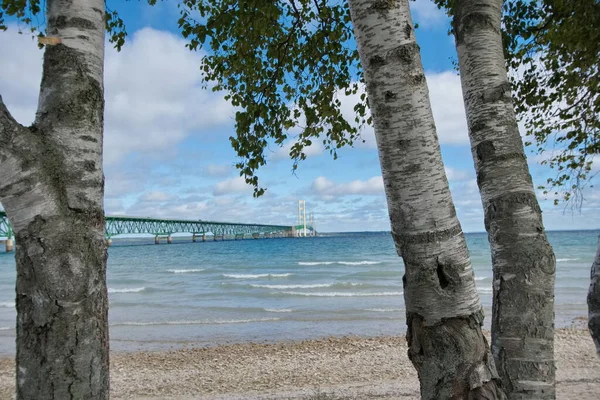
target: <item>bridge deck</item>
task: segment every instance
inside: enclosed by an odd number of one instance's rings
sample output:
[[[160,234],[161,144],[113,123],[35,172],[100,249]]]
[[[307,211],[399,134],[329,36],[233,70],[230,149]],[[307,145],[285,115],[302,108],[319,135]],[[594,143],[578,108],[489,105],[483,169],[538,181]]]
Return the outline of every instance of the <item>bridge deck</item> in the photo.
[[[215,235],[234,235],[257,234],[277,234],[291,231],[293,227],[289,225],[275,225],[242,223],[196,220],[198,221],[174,219],[175,220],[136,217],[122,216],[106,216],[106,237],[109,238],[119,235],[128,234],[137,234],[170,235],[174,233],[204,234],[211,233]],[[5,212],[0,211],[0,237],[12,237],[13,233]],[[307,230],[313,231],[313,227],[307,226]]]

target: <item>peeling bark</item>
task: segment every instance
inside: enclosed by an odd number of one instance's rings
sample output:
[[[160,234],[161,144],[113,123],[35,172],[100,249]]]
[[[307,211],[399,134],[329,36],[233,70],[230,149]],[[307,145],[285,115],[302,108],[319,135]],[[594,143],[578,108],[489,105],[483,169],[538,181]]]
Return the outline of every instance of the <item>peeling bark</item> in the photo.
[[[505,392],[510,399],[555,399],[554,331],[554,298],[555,256],[545,234],[541,211],[536,197],[516,119],[504,59],[500,26],[502,0],[460,0],[455,2],[453,25],[456,40],[463,93],[473,157],[485,215],[485,225],[491,246],[494,282],[493,286],[492,349]]]
[[[15,230],[17,275],[16,299],[17,315],[17,399],[105,399],[109,398],[106,266],[107,254],[104,233],[102,149],[103,119],[104,0],[47,0],[46,5],[47,35],[61,40],[45,49],[43,71],[38,110],[34,124],[26,129],[14,121],[0,100],[0,159],[0,199]]]
[[[374,123],[393,236],[398,253],[404,259],[405,273],[403,279],[408,329],[409,356],[419,375],[422,399],[501,399],[505,397],[497,385],[497,374],[488,345],[481,331],[483,314],[463,233],[456,215],[442,161],[424,73],[407,0],[349,0],[350,7]]]
[[[587,298],[588,308],[588,327],[596,348],[598,356],[600,356],[600,239],[594,261],[591,268],[591,280]]]

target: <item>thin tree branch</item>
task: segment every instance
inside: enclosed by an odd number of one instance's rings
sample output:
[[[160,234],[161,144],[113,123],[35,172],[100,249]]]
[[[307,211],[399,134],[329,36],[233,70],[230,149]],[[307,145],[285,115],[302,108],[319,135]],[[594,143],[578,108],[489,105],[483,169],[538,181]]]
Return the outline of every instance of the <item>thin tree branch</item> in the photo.
[[[5,149],[9,148],[14,135],[20,130],[25,128],[18,123],[10,113],[3,101],[1,94],[0,96],[0,153]]]

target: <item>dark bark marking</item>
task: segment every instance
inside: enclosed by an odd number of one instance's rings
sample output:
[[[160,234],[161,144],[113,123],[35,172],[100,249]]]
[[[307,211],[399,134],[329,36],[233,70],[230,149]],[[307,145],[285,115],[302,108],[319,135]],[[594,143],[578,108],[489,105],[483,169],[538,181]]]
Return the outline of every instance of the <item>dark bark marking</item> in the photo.
[[[14,197],[19,197],[28,192],[32,190],[37,182],[33,180],[31,176],[28,176],[17,181],[7,185],[3,186],[0,183],[0,198],[9,196]]]
[[[486,140],[479,142],[475,148],[477,159],[480,163],[484,164],[488,162],[494,162],[510,160],[515,159],[521,159],[526,161],[526,157],[523,151],[519,151],[513,152],[500,154],[496,154],[496,147],[493,139],[489,140]],[[481,169],[479,172],[481,173]]]
[[[395,58],[396,58],[406,66],[411,65],[416,59],[419,53],[419,47],[416,42],[410,42],[405,44],[401,45],[394,49],[390,51],[389,56]]]
[[[386,91],[384,97],[385,95],[385,101],[388,102],[395,101],[397,97],[397,94],[390,91]]]
[[[509,193],[504,193],[492,199],[487,203],[485,212],[486,218],[495,219],[499,216],[505,218],[509,215],[511,210],[513,210],[516,204],[529,206],[536,213],[540,215],[542,211],[537,200],[534,193],[530,192],[507,192]],[[537,230],[543,230],[543,226],[537,226]]]
[[[411,38],[412,28],[410,24],[408,23],[406,23],[404,29],[405,37],[406,39],[410,39]]]
[[[76,27],[81,29],[96,30],[95,24],[91,21],[87,19],[76,17],[70,19],[63,15],[53,18],[48,19],[48,26],[54,29],[63,29],[71,27]]]
[[[369,66],[375,68],[381,67],[382,66],[386,64],[384,58],[378,55],[376,55],[369,59]]]
[[[433,231],[417,234],[412,235],[408,234],[404,234],[392,233],[395,241],[404,245],[409,244],[413,244],[430,243],[444,241],[450,238],[462,233],[462,229],[459,223],[453,227],[445,230]]]
[[[450,283],[445,274],[444,270],[444,266],[438,260],[436,269],[438,280],[442,289],[446,289]]]
[[[499,33],[501,27],[496,25],[490,15],[484,12],[471,12],[465,15],[461,15],[462,13],[460,7],[457,5],[455,12],[456,17],[453,22],[454,29],[457,43],[462,44],[467,36],[474,31],[483,30],[493,30]],[[459,4],[462,2],[455,2]]]
[[[425,82],[425,74],[420,73],[418,74],[411,74],[410,77],[410,84],[416,86]]]
[[[480,94],[484,103],[495,103],[500,101],[507,102],[512,101],[510,84],[508,82],[504,82],[494,87],[487,88]]]
[[[381,12],[385,12],[393,8],[394,7],[397,0],[378,0],[373,2],[373,4],[368,9],[373,10]]]
[[[412,164],[405,168],[404,173],[404,174],[409,175],[417,174],[422,169],[422,165],[420,164]]]
[[[489,159],[493,158],[495,151],[495,147],[492,140],[486,140],[479,143],[476,147],[476,151],[477,157],[480,162],[484,162]]]
[[[89,135],[82,135],[78,137],[81,138],[79,139],[90,142],[97,143],[98,141],[97,139]]]
[[[84,169],[89,172],[93,172],[96,171],[96,167],[95,162],[94,162],[90,160],[86,160],[85,162],[84,160]]]

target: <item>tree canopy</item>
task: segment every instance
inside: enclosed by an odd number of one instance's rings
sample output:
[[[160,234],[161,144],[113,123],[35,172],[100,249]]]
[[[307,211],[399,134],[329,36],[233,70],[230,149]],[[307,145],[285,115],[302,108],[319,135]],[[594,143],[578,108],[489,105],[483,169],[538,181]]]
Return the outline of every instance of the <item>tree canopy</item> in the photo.
[[[505,2],[504,25],[504,39],[506,60],[509,68],[513,70],[512,80],[516,109],[527,130],[527,134],[535,140],[536,152],[544,156],[542,163],[556,170],[555,176],[548,179],[543,188],[546,194],[553,190],[555,196],[561,196],[564,201],[574,200],[580,205],[581,191],[591,177],[593,157],[600,153],[600,78],[599,74],[600,56],[600,3],[596,0],[547,0],[537,1],[509,0]]]
[[[362,71],[354,41],[349,9],[345,0],[180,0],[177,4],[180,11],[178,24],[190,50],[205,50],[202,66],[205,82],[213,84],[212,90],[226,92],[225,97],[236,107],[235,134],[230,139],[239,159],[236,165],[248,183],[255,187],[255,196],[264,193],[258,182],[257,170],[267,163],[270,145],[280,146],[291,139],[290,157],[294,160],[293,169],[306,157],[304,149],[319,140],[335,158],[337,149],[360,140],[360,128],[370,122],[366,95],[361,90]],[[507,65],[510,70],[516,109],[532,145],[544,163],[557,171],[541,188],[545,191],[566,200],[581,200],[581,191],[591,177],[593,158],[600,152],[600,106],[598,66],[600,62],[600,3],[596,0],[506,0],[504,4],[503,33]],[[43,13],[40,0],[0,0],[0,29],[6,30],[6,17],[12,18],[38,35],[43,35],[40,18]],[[116,10],[107,9],[106,24],[110,41],[119,49],[124,45],[127,34],[124,23]],[[344,118],[340,96],[358,94],[354,122]],[[431,0],[451,13],[455,0]],[[151,6],[158,0],[145,0]]]

